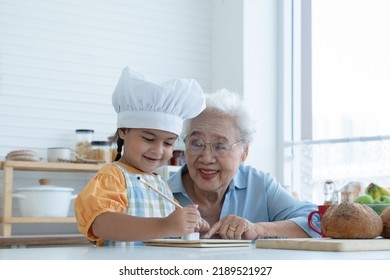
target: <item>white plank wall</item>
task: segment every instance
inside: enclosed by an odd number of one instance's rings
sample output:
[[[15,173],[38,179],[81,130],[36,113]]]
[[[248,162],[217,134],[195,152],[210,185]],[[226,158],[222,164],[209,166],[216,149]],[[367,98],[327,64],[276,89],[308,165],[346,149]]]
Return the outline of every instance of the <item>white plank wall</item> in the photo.
[[[3,160],[8,152],[19,149],[31,149],[37,151],[42,158],[46,158],[46,148],[56,146],[74,147],[75,129],[95,129],[95,140],[105,140],[115,132],[116,116],[111,104],[111,96],[123,67],[129,65],[145,74],[154,81],[159,82],[174,78],[196,78],[206,91],[210,89],[211,61],[211,0],[82,0],[0,0],[0,160]],[[90,174],[83,175],[18,172],[14,179],[15,187],[35,185],[40,177],[50,177],[54,184],[81,189],[89,179]],[[25,228],[21,224],[16,232],[25,232]]]

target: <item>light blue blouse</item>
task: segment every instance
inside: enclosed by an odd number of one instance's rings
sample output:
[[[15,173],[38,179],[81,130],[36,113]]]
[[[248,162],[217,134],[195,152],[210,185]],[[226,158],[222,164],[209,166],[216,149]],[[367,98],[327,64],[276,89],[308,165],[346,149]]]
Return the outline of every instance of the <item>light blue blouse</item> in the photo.
[[[249,166],[241,165],[228,187],[223,204],[220,219],[229,215],[236,215],[246,219],[253,223],[258,222],[270,222],[275,221],[290,220],[294,222],[303,229],[306,233],[312,237],[318,238],[322,237],[308,226],[308,216],[311,211],[317,210],[317,206],[312,203],[299,200],[286,191],[278,181],[271,175],[257,170]],[[181,205],[185,206],[193,203],[184,188],[181,173],[189,172],[185,164],[181,169],[169,178],[168,182],[171,186],[175,197]],[[313,224],[320,228],[320,223],[318,217],[313,218]]]

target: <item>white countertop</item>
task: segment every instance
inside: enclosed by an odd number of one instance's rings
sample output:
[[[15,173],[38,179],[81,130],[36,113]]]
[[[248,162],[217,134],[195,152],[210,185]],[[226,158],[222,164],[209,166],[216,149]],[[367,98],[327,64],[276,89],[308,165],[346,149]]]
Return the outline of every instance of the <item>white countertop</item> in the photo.
[[[366,251],[344,252],[315,251],[297,250],[267,249],[258,249],[253,243],[253,247],[236,247],[214,248],[188,248],[145,246],[119,247],[98,247],[88,246],[66,247],[25,248],[5,249],[0,249],[0,260],[17,260],[21,259],[26,260],[377,260],[390,260],[390,251]]]

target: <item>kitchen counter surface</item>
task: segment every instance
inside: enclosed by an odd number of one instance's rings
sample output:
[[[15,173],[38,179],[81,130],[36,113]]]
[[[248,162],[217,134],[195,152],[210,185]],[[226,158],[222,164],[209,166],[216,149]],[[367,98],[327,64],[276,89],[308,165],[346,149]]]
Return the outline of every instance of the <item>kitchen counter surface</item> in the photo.
[[[95,260],[371,260],[390,260],[390,251],[366,251],[344,252],[320,251],[293,250],[273,249],[257,249],[253,243],[251,247],[200,248],[184,248],[149,246],[115,247],[101,247],[97,248],[92,246],[64,247],[21,248],[13,249],[0,249],[0,260]]]

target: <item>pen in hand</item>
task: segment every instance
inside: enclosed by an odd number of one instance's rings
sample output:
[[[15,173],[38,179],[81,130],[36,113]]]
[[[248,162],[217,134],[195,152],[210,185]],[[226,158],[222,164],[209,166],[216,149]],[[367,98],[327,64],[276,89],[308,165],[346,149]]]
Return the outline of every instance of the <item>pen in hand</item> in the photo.
[[[170,198],[160,191],[152,186],[142,178],[138,176],[137,179],[144,184],[157,193],[163,197],[167,200],[174,205],[179,208],[183,208],[182,206],[175,201]]]
[[[183,208],[182,206],[175,201],[170,198],[160,191],[149,184],[149,183],[139,176],[137,176],[137,179],[144,184],[154,191],[160,195],[168,201],[174,205],[179,208]],[[203,223],[203,218],[201,218],[201,223]]]

